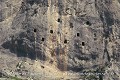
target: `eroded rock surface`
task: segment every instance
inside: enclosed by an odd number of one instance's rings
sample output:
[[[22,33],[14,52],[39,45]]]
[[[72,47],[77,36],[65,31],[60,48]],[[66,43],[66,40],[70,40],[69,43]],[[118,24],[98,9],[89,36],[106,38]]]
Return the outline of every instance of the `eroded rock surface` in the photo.
[[[120,80],[120,64],[119,66],[120,59],[120,26],[119,28],[120,20],[120,16],[119,12],[120,4],[120,0],[0,0],[0,58],[0,68],[1,72],[0,75],[4,75],[4,77],[13,76],[17,77],[24,79],[31,79],[29,78],[40,80],[44,80],[42,79],[49,80],[53,79],[57,80],[59,79],[64,80],[68,79],[73,80],[73,76],[75,80]],[[29,72],[34,73],[39,73],[43,76],[34,75],[30,75]],[[86,73],[92,73],[95,75],[86,75]],[[21,75],[22,73],[26,73],[26,75]],[[82,72],[85,75],[81,75]],[[51,77],[45,77],[46,75]]]

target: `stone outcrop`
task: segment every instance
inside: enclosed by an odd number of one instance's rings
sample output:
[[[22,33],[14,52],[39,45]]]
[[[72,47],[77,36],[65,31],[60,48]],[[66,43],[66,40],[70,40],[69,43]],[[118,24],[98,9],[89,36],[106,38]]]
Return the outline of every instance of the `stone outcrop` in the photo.
[[[119,17],[120,17],[119,11],[120,4],[120,0],[0,0],[0,43],[1,49],[0,47],[1,59],[3,54],[8,54],[8,59],[10,54],[22,59],[18,59],[24,62],[28,59],[31,60],[27,62],[36,61],[34,60],[42,62],[41,64],[48,66],[52,65],[54,70],[58,70],[60,72],[73,72],[73,74],[78,73],[102,73],[106,75],[80,75],[78,80],[80,79],[85,80],[113,80],[111,79],[120,80],[119,72],[120,64],[119,66],[120,58],[120,26],[119,28],[120,21]]]

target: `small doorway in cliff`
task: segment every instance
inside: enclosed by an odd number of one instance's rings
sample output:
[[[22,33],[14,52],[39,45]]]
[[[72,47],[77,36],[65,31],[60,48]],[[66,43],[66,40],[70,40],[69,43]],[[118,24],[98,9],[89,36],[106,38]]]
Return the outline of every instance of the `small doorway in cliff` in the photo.
[[[65,38],[64,43],[66,44],[68,42]]]
[[[91,26],[92,25],[90,21],[86,21],[86,25]]]
[[[81,36],[79,35],[81,34],[77,33],[77,37]]]
[[[51,35],[53,32],[53,30],[50,30]]]
[[[37,32],[37,29],[34,29],[34,32]]]
[[[46,39],[42,38],[41,41],[44,41]]]
[[[58,18],[57,22],[61,23],[63,21],[59,18]]]
[[[82,46],[85,46],[85,42],[82,42]]]

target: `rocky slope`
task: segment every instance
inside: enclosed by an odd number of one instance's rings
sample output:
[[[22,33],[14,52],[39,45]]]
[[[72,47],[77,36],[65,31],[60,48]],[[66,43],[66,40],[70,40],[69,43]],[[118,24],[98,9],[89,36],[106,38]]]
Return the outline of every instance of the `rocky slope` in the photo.
[[[75,80],[120,80],[120,49],[120,19],[120,0],[0,0],[0,70],[1,78],[18,78],[32,80],[30,79],[37,80],[68,80],[66,79]]]

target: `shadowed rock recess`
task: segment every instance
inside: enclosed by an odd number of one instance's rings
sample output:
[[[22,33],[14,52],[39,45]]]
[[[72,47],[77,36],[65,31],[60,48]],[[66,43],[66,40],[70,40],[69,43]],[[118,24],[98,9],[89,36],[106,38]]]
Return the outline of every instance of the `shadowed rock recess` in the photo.
[[[24,80],[32,80],[30,79],[37,80],[120,80],[120,22],[120,0],[0,0],[0,66],[0,78],[19,79]],[[32,75],[29,73],[35,73]],[[38,73],[40,75],[34,75]]]

